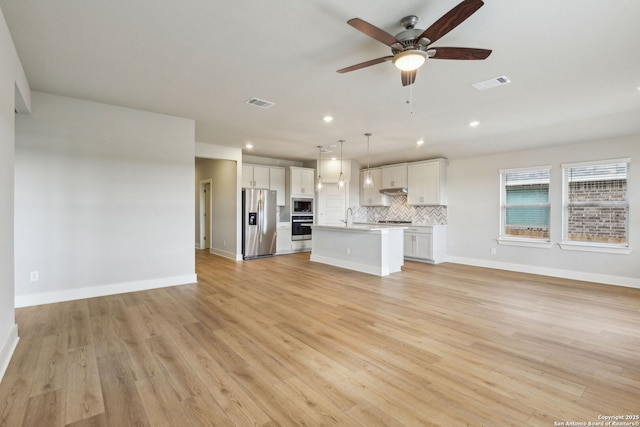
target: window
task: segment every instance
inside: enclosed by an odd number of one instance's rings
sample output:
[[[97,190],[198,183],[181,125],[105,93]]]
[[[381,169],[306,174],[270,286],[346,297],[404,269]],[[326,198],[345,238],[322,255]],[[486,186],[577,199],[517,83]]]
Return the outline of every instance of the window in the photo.
[[[563,165],[563,196],[564,204],[563,227],[563,243],[616,248],[626,248],[630,245],[628,241],[629,231],[629,206],[627,186],[629,159],[620,159],[609,161]]]
[[[501,170],[501,227],[500,240],[518,240],[536,242],[550,242],[549,226],[550,222],[550,202],[549,195],[550,167],[538,167],[540,168]]]

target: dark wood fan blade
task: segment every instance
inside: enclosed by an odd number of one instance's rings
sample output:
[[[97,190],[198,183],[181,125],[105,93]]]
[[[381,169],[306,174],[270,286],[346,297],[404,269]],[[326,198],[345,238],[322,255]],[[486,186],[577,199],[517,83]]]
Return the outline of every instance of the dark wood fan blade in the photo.
[[[359,18],[354,18],[346,22],[349,23],[348,24],[372,38],[389,46],[399,42],[395,37],[381,29]]]
[[[456,27],[478,10],[485,3],[481,0],[464,0],[448,12],[423,32],[421,36],[418,39],[425,37],[429,39],[431,44],[436,41]]]
[[[435,50],[435,54],[429,58],[436,59],[468,60],[482,60],[487,58],[492,52],[492,50],[486,49],[456,47],[455,47],[440,47],[436,48],[430,48],[428,51]]]
[[[414,83],[416,78],[417,70],[412,70],[414,71],[401,71],[401,75],[402,83],[403,86],[407,86],[412,84]]]
[[[348,67],[338,70],[336,71],[339,73],[344,73],[356,70],[370,66],[385,62],[392,59],[394,57],[391,55],[371,60],[361,63]]]

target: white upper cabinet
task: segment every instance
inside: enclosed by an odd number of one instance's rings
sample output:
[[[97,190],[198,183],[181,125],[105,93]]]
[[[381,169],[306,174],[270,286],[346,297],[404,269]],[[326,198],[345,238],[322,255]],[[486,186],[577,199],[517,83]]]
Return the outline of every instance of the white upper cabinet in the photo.
[[[436,159],[420,162],[410,163],[408,166],[408,184],[407,203],[410,205],[447,205],[446,184],[446,160],[442,159]]]
[[[382,187],[382,168],[371,168],[370,172],[373,183],[372,187],[367,188],[363,188],[367,170],[365,169],[361,170],[360,175],[360,185],[361,187],[359,192],[360,198],[360,206],[390,206],[390,197],[379,192]]]
[[[290,167],[291,175],[291,196],[301,196],[314,197],[315,169],[296,167],[292,166]]]
[[[267,166],[243,164],[242,169],[242,188],[262,188],[269,189],[269,167]]]
[[[284,206],[286,198],[285,195],[285,169],[282,167],[272,167],[263,165],[243,164],[242,169],[242,188],[263,188],[277,191],[277,206]]]
[[[382,184],[381,188],[394,188],[407,187],[407,163],[392,165],[382,167]]]
[[[269,189],[277,191],[277,206],[284,206],[286,198],[285,195],[285,169],[282,167],[269,167]]]

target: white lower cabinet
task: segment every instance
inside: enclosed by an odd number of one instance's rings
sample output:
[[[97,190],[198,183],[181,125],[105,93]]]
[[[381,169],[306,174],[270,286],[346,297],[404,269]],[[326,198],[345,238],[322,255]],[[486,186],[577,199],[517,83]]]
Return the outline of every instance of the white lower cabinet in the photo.
[[[405,259],[434,263],[434,264],[444,262],[446,257],[446,226],[437,225],[431,226],[411,226],[405,229],[404,238],[404,255]]]
[[[292,234],[291,222],[278,222],[277,225],[276,248],[276,255],[287,254],[297,252],[311,251],[312,245],[312,240],[301,240],[295,241],[291,240]]]
[[[291,252],[291,222],[279,222],[277,225],[276,248],[276,254],[282,254]]]
[[[291,247],[292,251],[297,252],[306,252],[311,251],[312,247],[312,240],[299,240],[297,241],[291,241]]]

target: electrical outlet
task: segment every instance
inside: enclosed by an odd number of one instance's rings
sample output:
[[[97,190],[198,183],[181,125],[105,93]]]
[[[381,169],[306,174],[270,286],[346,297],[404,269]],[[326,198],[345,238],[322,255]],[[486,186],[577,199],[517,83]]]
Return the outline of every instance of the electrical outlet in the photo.
[[[491,254],[492,255],[496,255],[497,251],[496,248],[491,248],[490,252]]]
[[[347,255],[350,255],[350,248],[347,248],[346,251]]]
[[[223,245],[226,245],[226,240],[223,240]]]
[[[30,280],[31,282],[35,282],[39,280],[39,271],[31,271],[30,274]]]

